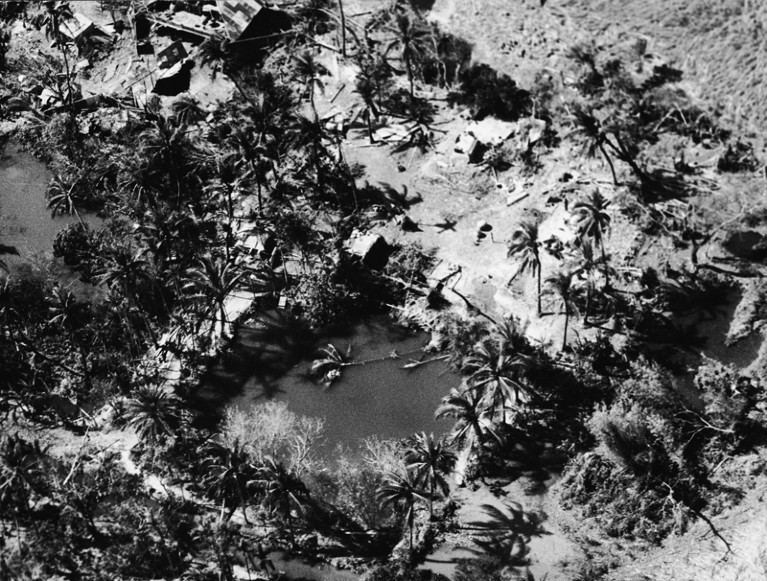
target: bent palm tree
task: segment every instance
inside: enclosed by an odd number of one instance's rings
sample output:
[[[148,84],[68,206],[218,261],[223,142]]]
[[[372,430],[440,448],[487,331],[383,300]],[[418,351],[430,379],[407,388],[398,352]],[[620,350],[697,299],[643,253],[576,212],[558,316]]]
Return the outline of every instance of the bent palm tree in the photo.
[[[572,214],[575,219],[579,238],[589,238],[600,247],[606,282],[606,286],[610,287],[608,267],[603,239],[610,228],[611,219],[607,211],[610,202],[596,189],[586,200],[582,200],[573,205]]]
[[[414,472],[416,482],[429,490],[429,507],[430,521],[433,517],[433,502],[437,488],[446,497],[449,492],[449,487],[445,477],[452,469],[456,461],[456,456],[451,452],[439,441],[435,441],[433,434],[428,435],[424,432],[415,435],[413,442],[406,452],[405,458],[408,463],[407,469]]]
[[[518,272],[530,271],[531,275],[537,277],[537,315],[541,316],[541,265],[539,249],[540,243],[538,239],[538,225],[530,221],[523,221],[513,235],[508,247],[507,257],[517,257],[521,261]]]
[[[382,508],[393,507],[401,511],[409,529],[409,549],[413,549],[413,542],[415,507],[418,502],[427,501],[426,497],[411,473],[407,472],[403,475],[394,473],[387,475],[383,483],[376,492],[376,497]]]

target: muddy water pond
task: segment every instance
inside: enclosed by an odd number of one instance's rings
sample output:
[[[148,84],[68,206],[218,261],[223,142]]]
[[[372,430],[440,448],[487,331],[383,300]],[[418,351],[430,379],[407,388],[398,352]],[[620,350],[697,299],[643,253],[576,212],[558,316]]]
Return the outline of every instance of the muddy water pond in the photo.
[[[53,244],[59,231],[68,224],[78,222],[76,216],[61,216],[53,218],[47,204],[45,193],[52,175],[45,165],[31,154],[21,149],[20,144],[11,141],[0,145],[0,243],[15,247],[19,255],[7,255],[2,258],[13,274],[37,266],[43,266],[50,269],[51,274],[65,282],[70,282],[75,278],[67,267],[57,260],[53,260]],[[93,226],[101,222],[93,214],[82,218]]]
[[[199,397],[203,408],[220,413],[225,406],[237,406],[242,409],[270,399],[287,402],[288,408],[297,414],[325,419],[324,441],[319,454],[330,456],[339,444],[354,449],[365,437],[402,438],[420,431],[431,432],[438,436],[448,431],[452,425],[451,420],[434,420],[434,413],[443,396],[460,385],[460,377],[447,369],[443,361],[427,363],[411,369],[403,368],[410,362],[427,358],[421,351],[428,341],[428,335],[406,330],[381,317],[357,325],[346,335],[316,337],[278,315],[262,315],[256,323],[240,326],[233,348],[215,364],[203,380]],[[368,362],[344,368],[340,378],[327,387],[309,376],[311,362],[322,347],[331,343],[343,354],[351,344],[350,360]]]

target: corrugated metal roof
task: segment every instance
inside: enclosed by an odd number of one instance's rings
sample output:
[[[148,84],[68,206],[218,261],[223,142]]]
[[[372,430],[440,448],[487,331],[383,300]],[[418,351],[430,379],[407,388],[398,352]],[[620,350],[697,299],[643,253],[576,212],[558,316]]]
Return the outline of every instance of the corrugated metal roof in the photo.
[[[228,36],[233,41],[237,40],[256,16],[265,7],[257,0],[217,0],[217,5],[222,18],[225,24]]]

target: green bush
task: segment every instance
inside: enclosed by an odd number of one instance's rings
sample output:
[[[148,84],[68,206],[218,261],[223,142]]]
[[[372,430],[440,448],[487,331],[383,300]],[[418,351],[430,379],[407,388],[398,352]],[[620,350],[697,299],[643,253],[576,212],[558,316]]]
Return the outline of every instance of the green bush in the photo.
[[[514,121],[530,113],[532,103],[531,96],[529,92],[517,86],[516,82],[507,75],[499,73],[488,65],[484,64],[475,64],[460,74],[460,90],[450,94],[449,101],[455,104],[468,105],[474,119],[482,119],[488,116],[494,116],[502,120]]]

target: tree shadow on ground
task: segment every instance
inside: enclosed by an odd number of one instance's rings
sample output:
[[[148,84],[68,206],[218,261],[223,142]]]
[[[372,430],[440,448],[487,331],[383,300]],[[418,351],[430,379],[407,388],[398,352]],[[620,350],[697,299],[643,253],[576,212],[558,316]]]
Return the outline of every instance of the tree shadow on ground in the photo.
[[[487,476],[496,476],[512,482],[522,478],[526,479],[531,483],[525,490],[530,495],[535,495],[544,492],[548,482],[554,474],[560,473],[564,468],[567,459],[565,455],[557,449],[554,443],[556,436],[551,435],[552,442],[547,442],[546,436],[541,434],[539,439],[515,437],[516,443],[512,446],[505,446],[498,450],[494,457],[493,466],[485,467]]]
[[[484,517],[468,523],[466,530],[472,531],[472,540],[476,547],[468,550],[478,556],[489,555],[513,567],[522,567],[529,564],[529,543],[532,538],[551,534],[542,527],[542,521],[545,515],[523,510],[520,504],[512,501],[508,501],[501,507],[490,504],[485,504],[481,507],[484,513]]]
[[[253,391],[253,401],[272,399],[281,392],[277,381],[299,362],[311,357],[316,349],[317,336],[301,322],[277,312],[262,313],[251,323],[240,325],[230,348],[222,354],[204,375],[192,399],[194,406],[198,411],[204,424],[215,420],[226,402],[248,391]]]

